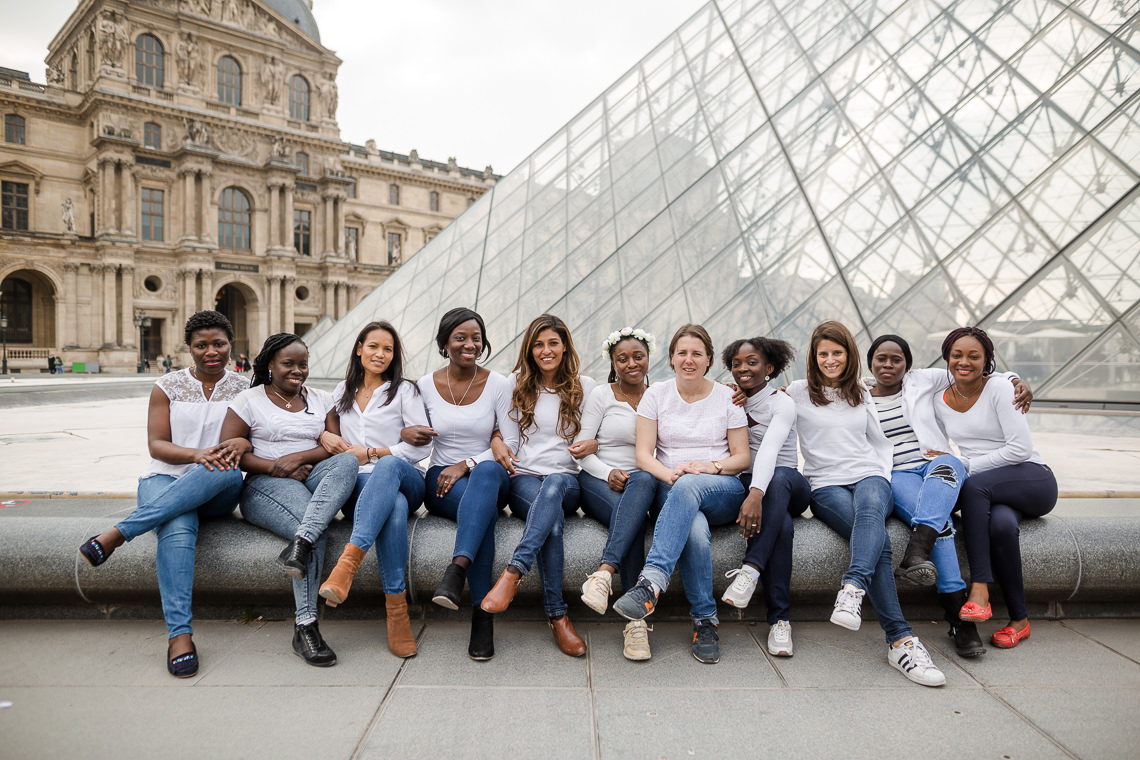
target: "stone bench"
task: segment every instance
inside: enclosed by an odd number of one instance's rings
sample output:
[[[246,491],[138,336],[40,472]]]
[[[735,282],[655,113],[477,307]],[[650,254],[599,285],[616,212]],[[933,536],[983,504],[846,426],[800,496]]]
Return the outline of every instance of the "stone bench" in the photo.
[[[18,616],[35,616],[37,607],[152,607],[157,612],[158,594],[154,568],[155,538],[151,533],[121,547],[104,567],[90,568],[75,552],[80,542],[130,512],[134,502],[99,502],[122,505],[97,516],[72,514],[79,506],[53,508],[46,501],[18,516],[15,510],[0,510],[0,605],[13,606]],[[1101,516],[1051,516],[1023,523],[1021,539],[1026,590],[1034,617],[1134,614],[1140,600],[1140,513]],[[267,609],[292,607],[291,585],[274,561],[285,541],[234,516],[203,522],[199,538],[195,584],[195,607]],[[816,519],[797,518],[791,595],[798,611],[813,610],[805,617],[818,617],[828,612],[849,558],[848,544]],[[439,610],[428,600],[452,554],[455,523],[421,512],[409,521],[408,586],[412,600],[432,612]],[[596,567],[606,540],[606,530],[593,520],[576,516],[566,522],[564,592],[574,615],[593,615],[578,600],[580,583]],[[334,614],[382,615],[383,599],[374,552],[370,552],[353,586],[352,595]],[[728,583],[724,571],[739,566],[745,546],[732,525],[713,529],[714,589],[719,597]],[[501,572],[522,534],[523,522],[503,515],[496,526],[495,578]],[[541,616],[539,572],[529,574],[512,609]],[[326,576],[349,536],[351,524],[340,518],[330,528]],[[666,612],[684,615],[687,607],[680,582],[675,581],[661,602]],[[929,612],[935,599],[931,590],[899,585],[904,605],[922,603]],[[893,518],[888,526],[896,562],[907,543],[907,529]],[[750,605],[744,617],[763,618],[763,602]],[[968,567],[959,541],[960,565]]]

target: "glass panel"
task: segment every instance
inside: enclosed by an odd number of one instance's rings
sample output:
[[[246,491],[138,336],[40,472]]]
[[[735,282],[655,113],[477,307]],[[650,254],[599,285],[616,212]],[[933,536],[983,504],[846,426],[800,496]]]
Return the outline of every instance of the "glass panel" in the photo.
[[[1140,197],[1134,196],[1119,206],[1109,219],[1086,240],[1066,254],[1074,266],[1109,305],[1120,314],[1140,302]]]
[[[1081,0],[1072,7],[1094,22],[1110,31],[1114,31],[1140,10],[1140,2],[1136,0]]]
[[[1134,403],[1140,394],[1140,342],[1120,325],[1108,330],[1066,368],[1056,374],[1047,384],[1041,386],[1036,390],[1039,396],[1046,394],[1050,398],[1074,401],[1117,402]]]
[[[985,172],[977,161],[971,160],[927,200],[919,205],[913,213],[927,242],[931,245],[939,258],[943,258],[1008,202],[1009,198],[992,176]]]
[[[905,297],[890,300],[886,311],[870,325],[871,338],[888,333],[900,335],[910,344],[915,367],[944,366],[941,359],[941,344],[945,336],[953,329],[963,325],[976,324],[978,318],[961,298],[958,290],[942,271],[934,270],[917,283],[910,285]]]
[[[1135,57],[1118,44],[1109,44],[1099,51],[1089,60],[1066,82],[1050,95],[1051,100],[1071,117],[1087,128],[1097,124],[1114,109],[1131,97],[1140,86],[1140,78],[1137,74],[1140,64]]]

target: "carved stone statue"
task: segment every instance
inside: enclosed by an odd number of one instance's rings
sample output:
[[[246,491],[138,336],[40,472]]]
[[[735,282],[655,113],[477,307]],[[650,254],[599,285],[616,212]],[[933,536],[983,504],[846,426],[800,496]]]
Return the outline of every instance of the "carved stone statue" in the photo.
[[[183,5],[191,11],[200,15],[209,17],[211,14],[211,10],[212,0],[183,0]]]
[[[103,63],[108,64],[114,67],[122,68],[122,62],[123,54],[129,42],[124,24],[118,19],[118,15],[110,11],[107,15],[101,17],[98,23],[98,28],[101,39],[101,59]]]
[[[200,121],[192,118],[188,119],[184,118],[183,120],[186,127],[186,138],[191,144],[200,145],[207,145],[209,140],[208,131],[206,125]]]
[[[270,62],[261,69],[260,78],[266,104],[275,105],[280,101],[284,78],[284,65],[274,57],[270,59]]]
[[[447,168],[449,172],[455,171],[459,171],[456,157],[449,157],[447,161]]]
[[[417,149],[413,148],[409,154],[409,163],[416,163],[420,162],[420,158]]]
[[[402,263],[402,243],[400,235],[389,236],[389,264],[396,265]]]
[[[490,179],[494,177],[494,173],[492,165],[488,164],[485,168],[483,175],[484,179]]]
[[[367,153],[371,155],[379,153],[376,142],[373,138],[366,141],[365,146]]]
[[[47,68],[46,75],[47,82],[52,85],[61,86],[64,84],[64,75],[63,70],[58,66],[54,65]]]
[[[284,141],[280,135],[275,135],[271,151],[271,158],[288,158],[288,149]]]
[[[326,172],[327,175],[336,176],[342,175],[344,171],[342,163],[337,155],[331,155],[326,158],[324,163]]]
[[[193,85],[197,80],[201,67],[201,48],[190,33],[185,33],[177,44],[176,50],[178,58],[178,64],[182,82],[187,85]]]
[[[221,0],[221,22],[236,25],[240,24],[239,10],[237,0]]]
[[[338,89],[333,74],[328,74],[325,79],[319,86],[319,92],[326,117],[331,120],[335,120],[336,111],[338,106]]]
[[[74,205],[72,200],[69,196],[61,205],[61,217],[66,232],[74,234],[76,231],[76,225],[74,211]]]
[[[355,234],[350,234],[346,236],[346,254],[348,259],[354,261],[357,259],[357,239]]]

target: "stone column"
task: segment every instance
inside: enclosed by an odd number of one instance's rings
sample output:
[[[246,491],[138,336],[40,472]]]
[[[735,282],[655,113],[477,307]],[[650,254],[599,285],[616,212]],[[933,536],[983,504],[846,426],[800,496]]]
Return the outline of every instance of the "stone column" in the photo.
[[[135,331],[133,321],[134,312],[133,301],[134,275],[134,266],[124,264],[121,268],[122,278],[122,297],[120,307],[120,326],[124,347],[137,347]]]
[[[178,307],[180,315],[178,321],[179,325],[184,325],[190,315],[194,313],[196,300],[196,271],[191,269],[186,270],[179,270],[177,275],[182,284],[180,290],[179,307]]]
[[[285,248],[292,248],[292,237],[294,209],[293,205],[294,195],[294,185],[290,184],[285,184],[282,189],[283,194],[282,231],[281,245]]]
[[[198,237],[202,242],[209,243],[214,241],[214,233],[211,229],[211,183],[210,179],[212,175],[209,171],[200,171],[200,178],[199,228]],[[214,226],[216,230],[216,220]]]
[[[335,250],[338,255],[343,255],[345,246],[344,235],[344,199],[336,196],[333,201],[334,205],[334,240]]]
[[[283,330],[289,332],[293,332],[295,321],[295,313],[294,308],[296,284],[296,278],[292,276],[288,276],[284,278],[282,292],[282,297],[284,308],[284,321]]]
[[[280,233],[280,194],[281,183],[274,182],[269,184],[268,221],[268,243],[267,247],[271,249],[275,248],[281,244],[279,239]]]
[[[197,229],[195,213],[195,204],[196,190],[195,186],[196,176],[196,171],[191,169],[183,169],[181,174],[182,178],[182,203],[183,207],[181,237],[182,240],[193,240],[197,238]]]
[[[214,289],[213,285],[214,273],[212,270],[200,270],[201,278],[200,306],[198,310],[205,310],[214,309]]]
[[[117,267],[113,265],[104,265],[103,274],[103,318],[102,322],[103,346],[109,346],[117,343],[116,309],[116,281]]]
[[[119,227],[122,234],[129,237],[133,237],[135,232],[137,212],[136,206],[135,177],[131,166],[125,161],[121,161],[120,165],[122,196],[121,207],[121,221]]]
[[[99,208],[97,230],[97,234],[105,234],[114,232],[118,229],[115,222],[114,177],[115,164],[114,159],[108,156],[99,158],[99,187],[98,194]]]
[[[102,276],[103,264],[89,264],[87,276],[84,283],[88,299],[79,309],[79,337],[81,346],[87,348],[98,348],[100,344],[99,331],[102,297]]]
[[[275,334],[281,332],[280,325],[281,312],[280,303],[280,290],[281,277],[277,275],[271,275],[266,278],[267,286],[267,316],[268,320],[267,329],[269,335]]]
[[[328,195],[322,196],[321,215],[321,229],[322,253],[327,256],[333,252],[333,239],[332,234],[334,222],[332,216],[332,198]]]
[[[78,346],[78,263],[67,261],[63,263],[65,291],[61,296],[64,300],[64,318],[62,328],[62,339],[64,344],[61,348]]]

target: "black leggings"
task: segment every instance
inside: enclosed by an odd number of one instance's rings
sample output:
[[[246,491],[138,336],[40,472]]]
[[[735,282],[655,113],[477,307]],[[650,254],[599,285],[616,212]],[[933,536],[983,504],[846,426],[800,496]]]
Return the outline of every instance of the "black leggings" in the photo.
[[[961,511],[966,550],[970,568],[971,582],[992,582],[996,579],[1004,595],[1011,620],[1021,620],[1027,617],[1019,539],[1019,522],[1026,517],[1041,517],[1053,509],[1057,501],[1058,487],[1054,474],[1047,466],[1024,462],[990,470],[968,477],[959,495],[958,506]]]

